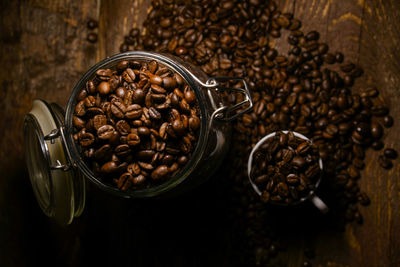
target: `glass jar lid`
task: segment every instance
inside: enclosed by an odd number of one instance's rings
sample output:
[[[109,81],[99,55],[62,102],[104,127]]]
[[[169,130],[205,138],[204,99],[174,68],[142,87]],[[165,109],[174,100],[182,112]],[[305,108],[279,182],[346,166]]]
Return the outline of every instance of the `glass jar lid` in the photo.
[[[44,101],[40,100],[35,100],[32,106],[32,110],[25,116],[24,125],[25,157],[33,190],[40,207],[46,215],[53,218],[59,223],[64,225],[72,223],[73,218],[81,214],[84,208],[85,202],[85,181],[82,175],[79,171],[72,167],[68,155],[68,151],[64,145],[63,134],[62,130],[64,118],[63,110],[56,104],[48,104]]]

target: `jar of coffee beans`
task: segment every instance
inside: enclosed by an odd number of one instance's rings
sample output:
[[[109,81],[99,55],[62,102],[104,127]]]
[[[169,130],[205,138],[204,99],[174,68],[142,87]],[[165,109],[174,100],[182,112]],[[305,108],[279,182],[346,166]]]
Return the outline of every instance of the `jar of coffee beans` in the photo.
[[[239,77],[209,77],[196,67],[173,56],[150,52],[126,52],[108,58],[95,65],[82,77],[73,90],[67,104],[65,115],[62,108],[55,104],[49,104],[41,100],[35,100],[31,111],[25,116],[24,131],[27,163],[32,185],[40,206],[46,215],[53,217],[62,224],[68,224],[83,211],[86,191],[85,182],[89,180],[106,192],[128,198],[149,198],[171,196],[189,190],[209,178],[222,162],[228,147],[230,136],[230,126],[228,122],[252,108],[252,102],[246,81]],[[235,94],[242,98],[242,102],[232,104],[229,100],[229,94]]]

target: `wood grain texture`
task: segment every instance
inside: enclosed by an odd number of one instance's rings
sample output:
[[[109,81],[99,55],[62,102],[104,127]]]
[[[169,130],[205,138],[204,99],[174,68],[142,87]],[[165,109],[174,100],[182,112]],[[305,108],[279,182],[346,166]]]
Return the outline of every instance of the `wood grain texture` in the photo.
[[[161,202],[126,201],[106,195],[91,186],[84,215],[67,228],[59,227],[41,213],[31,189],[24,162],[22,128],[23,117],[30,109],[33,100],[38,98],[57,103],[64,107],[72,88],[84,72],[96,62],[119,51],[119,44],[132,27],[140,27],[150,4],[149,0],[122,0],[117,2],[108,0],[84,1],[61,0],[53,1],[1,1],[0,2],[0,73],[0,146],[0,266],[87,266],[91,264],[137,266],[235,266],[231,241],[234,235],[224,198],[222,180],[218,177],[186,196]],[[301,218],[301,214],[287,215],[295,227],[297,223],[305,227],[288,232],[288,250],[274,260],[275,266],[300,266],[305,259],[304,250],[314,246],[317,257],[311,261],[314,266],[400,266],[400,165],[398,159],[389,172],[379,168],[377,163],[378,153],[369,150],[366,159],[367,167],[362,171],[361,187],[371,198],[371,206],[361,209],[364,219],[364,225],[349,224],[342,232],[332,228],[328,218],[312,212],[313,220]],[[283,12],[293,12],[295,17],[302,21],[304,33],[315,29],[321,33],[321,40],[330,45],[330,51],[342,51],[346,59],[358,63],[366,72],[353,86],[360,91],[371,86],[377,86],[381,93],[378,100],[388,105],[394,118],[400,117],[400,2],[395,0],[281,0],[278,5]],[[385,145],[399,150],[400,124],[397,120],[392,128],[384,134]],[[86,41],[87,30],[86,23],[89,18],[99,19],[99,41],[94,45]],[[274,43],[279,51],[287,53],[286,34]]]

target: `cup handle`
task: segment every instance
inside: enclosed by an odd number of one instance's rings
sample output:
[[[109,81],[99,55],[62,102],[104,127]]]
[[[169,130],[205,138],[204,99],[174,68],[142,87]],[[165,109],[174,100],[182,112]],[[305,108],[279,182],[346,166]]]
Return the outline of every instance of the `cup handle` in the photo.
[[[326,214],[329,210],[328,206],[317,196],[315,195],[310,199],[311,201],[317,209],[319,209],[322,213]]]

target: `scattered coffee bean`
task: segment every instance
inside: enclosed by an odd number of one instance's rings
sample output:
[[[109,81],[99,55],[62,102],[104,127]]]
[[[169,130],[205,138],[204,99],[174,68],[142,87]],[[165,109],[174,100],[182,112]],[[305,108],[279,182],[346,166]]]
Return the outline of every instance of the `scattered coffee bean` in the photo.
[[[378,162],[382,168],[387,169],[393,168],[392,167],[393,165],[390,159],[389,159],[385,156],[384,155],[380,155],[378,158]]]
[[[93,43],[97,42],[98,36],[96,33],[88,33],[87,37],[87,41],[91,42],[89,43]]]
[[[392,127],[393,125],[393,118],[389,115],[388,115],[384,117],[383,120],[383,125],[387,128]]]
[[[87,23],[87,28],[91,30],[96,29],[98,27],[98,23],[97,21],[93,19],[89,19]]]
[[[384,150],[384,156],[390,159],[396,159],[398,155],[397,151],[395,151],[395,150],[391,148],[388,148]]]

